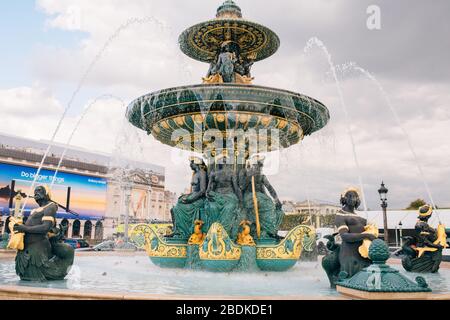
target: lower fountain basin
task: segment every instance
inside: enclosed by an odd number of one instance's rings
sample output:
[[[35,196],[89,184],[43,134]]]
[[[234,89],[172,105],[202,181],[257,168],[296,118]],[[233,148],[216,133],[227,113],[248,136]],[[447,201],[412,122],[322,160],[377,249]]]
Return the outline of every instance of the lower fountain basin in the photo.
[[[6,299],[5,293],[20,295],[21,293],[33,291],[36,298],[50,297],[56,299],[81,297],[99,299],[113,298],[136,299],[170,299],[175,298],[242,299],[343,299],[335,290],[330,289],[328,279],[319,262],[298,262],[289,270],[283,273],[258,271],[247,273],[218,273],[181,269],[162,269],[148,262],[148,258],[144,252],[131,253],[106,252],[102,253],[78,253],[72,270],[66,278],[67,280],[42,283],[25,282],[20,281],[14,270],[14,256],[0,260],[0,295]],[[438,274],[422,274],[433,291],[429,298],[450,298],[450,268],[442,267]],[[400,271],[412,279],[418,275]],[[401,265],[397,263],[394,267],[401,269]]]

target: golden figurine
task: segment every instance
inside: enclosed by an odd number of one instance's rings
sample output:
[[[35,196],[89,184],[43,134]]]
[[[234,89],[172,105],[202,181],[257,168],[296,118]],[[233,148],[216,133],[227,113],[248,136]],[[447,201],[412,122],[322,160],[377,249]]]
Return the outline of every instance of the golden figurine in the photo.
[[[239,245],[252,246],[256,246],[252,236],[250,234],[250,228],[251,222],[247,220],[243,220],[242,222],[241,220],[240,226],[242,230],[238,235],[237,242]]]
[[[11,231],[11,236],[8,243],[7,247],[8,249],[12,249],[19,250],[19,251],[24,250],[24,238],[25,234],[13,230],[15,225],[22,225],[23,223],[22,217],[10,217],[9,227]]]
[[[206,234],[202,232],[202,227],[204,223],[202,220],[196,220],[194,223],[194,232],[189,239],[188,242],[189,245],[198,244],[202,244],[205,238]]]
[[[17,194],[14,198],[14,216],[10,217],[9,227],[11,231],[11,236],[8,243],[7,247],[8,249],[23,250],[24,248],[24,233],[19,233],[13,230],[15,224],[19,225],[23,224],[23,218],[21,215],[22,210],[21,207],[23,203],[23,198],[21,194],[21,190],[19,189]]]

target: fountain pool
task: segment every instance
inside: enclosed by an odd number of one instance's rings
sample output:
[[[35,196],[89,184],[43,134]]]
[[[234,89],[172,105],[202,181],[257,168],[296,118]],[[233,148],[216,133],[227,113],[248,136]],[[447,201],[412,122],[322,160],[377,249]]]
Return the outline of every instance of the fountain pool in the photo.
[[[75,295],[86,292],[119,294],[123,295],[144,294],[157,296],[163,299],[175,296],[189,298],[213,298],[221,297],[235,299],[244,297],[255,298],[284,299],[339,299],[343,297],[334,290],[330,289],[328,280],[319,262],[300,262],[287,272],[268,272],[222,273],[177,269],[162,269],[149,262],[147,256],[140,252],[124,254],[114,253],[83,254],[76,257],[74,267],[64,281],[57,281],[44,283],[20,281],[15,272],[13,259],[0,259],[0,286],[15,286],[21,288],[32,287],[42,289],[59,289]],[[450,293],[450,269],[444,267],[436,274],[426,274],[422,275],[433,290],[433,295]],[[413,280],[418,274],[404,272],[400,265],[392,265]]]

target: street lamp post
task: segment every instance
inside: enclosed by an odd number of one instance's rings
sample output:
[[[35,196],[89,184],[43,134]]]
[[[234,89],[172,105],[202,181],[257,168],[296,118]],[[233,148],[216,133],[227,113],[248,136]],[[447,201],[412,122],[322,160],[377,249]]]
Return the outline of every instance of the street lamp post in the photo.
[[[387,198],[386,196],[388,192],[388,190],[385,186],[383,181],[380,188],[378,191],[379,195],[380,195],[381,205],[383,212],[384,232],[384,239],[387,245],[389,245],[388,229],[387,216]]]
[[[400,244],[401,248],[403,246],[402,239],[403,238],[402,231],[402,227],[403,225],[401,221],[399,223],[399,228],[400,236],[399,234],[400,240]]]

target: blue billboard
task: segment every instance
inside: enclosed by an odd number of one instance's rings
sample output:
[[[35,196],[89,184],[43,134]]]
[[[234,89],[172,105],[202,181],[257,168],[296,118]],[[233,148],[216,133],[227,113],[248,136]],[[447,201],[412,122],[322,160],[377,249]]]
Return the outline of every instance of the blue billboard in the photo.
[[[57,177],[51,191],[53,200],[65,206],[66,205],[68,188],[71,187],[70,196],[70,210],[80,215],[77,218],[85,220],[96,220],[101,219],[105,216],[106,208],[106,200],[107,182],[105,178],[64,172],[58,172]],[[23,194],[30,195],[34,195],[30,188],[37,172],[37,168],[26,166],[4,163],[0,163],[0,208],[3,208],[4,213],[8,211],[12,179],[15,183],[14,190]],[[37,180],[36,185],[45,185],[50,186],[55,172],[51,170],[42,169]],[[25,215],[38,206],[33,199],[28,199],[25,211]],[[58,213],[58,218],[76,218],[76,216],[61,209]]]

